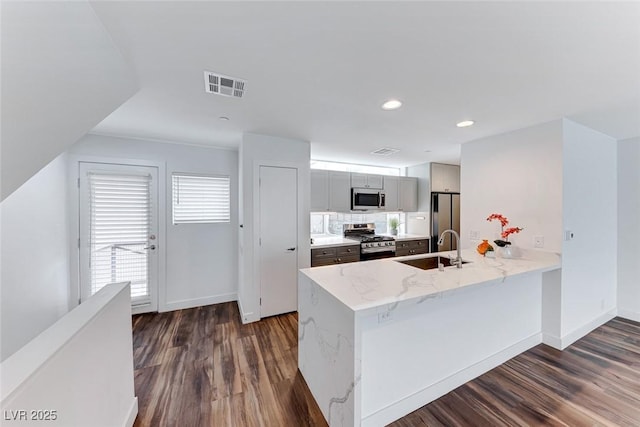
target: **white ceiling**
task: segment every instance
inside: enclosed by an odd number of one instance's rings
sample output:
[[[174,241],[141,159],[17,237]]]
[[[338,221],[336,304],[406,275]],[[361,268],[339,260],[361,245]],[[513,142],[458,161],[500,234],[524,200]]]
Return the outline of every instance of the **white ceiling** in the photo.
[[[563,117],[567,117],[619,139],[640,136],[640,3],[522,2],[142,2],[92,2],[95,11],[138,76],[141,90],[94,129],[98,133],[228,147],[238,146],[244,131],[311,141],[312,158],[377,165],[404,166],[431,161],[457,162],[461,143]],[[204,69],[248,80],[245,97],[239,100],[204,93]],[[387,98],[398,98],[405,103],[398,111],[384,111],[379,107]],[[400,152],[390,157],[371,156],[370,151],[383,147],[399,148]],[[462,119],[475,119],[476,126],[460,129],[454,124]]]

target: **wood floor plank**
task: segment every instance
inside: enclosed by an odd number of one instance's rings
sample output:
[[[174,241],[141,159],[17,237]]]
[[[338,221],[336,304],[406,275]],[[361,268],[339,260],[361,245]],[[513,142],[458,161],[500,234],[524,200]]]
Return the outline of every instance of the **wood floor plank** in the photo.
[[[192,426],[215,427],[327,426],[326,422],[297,367],[297,315],[293,313],[272,317],[247,325],[242,325],[236,302],[231,302],[169,313],[136,315],[132,318],[136,394],[139,400],[139,411],[135,427]],[[390,426],[401,427],[417,427],[584,426],[640,426],[640,323],[616,318],[591,333],[563,351],[539,345],[395,422]]]
[[[557,425],[568,426],[640,426],[640,333],[640,323],[616,318],[591,333],[562,352],[541,344],[408,415],[419,416],[428,426],[445,425],[464,425],[468,406],[473,406],[479,417],[487,417],[490,412],[499,418],[491,422],[504,422],[508,425],[547,426]],[[397,427],[405,425],[402,419],[390,424]],[[456,395],[463,396],[460,402],[452,404]]]

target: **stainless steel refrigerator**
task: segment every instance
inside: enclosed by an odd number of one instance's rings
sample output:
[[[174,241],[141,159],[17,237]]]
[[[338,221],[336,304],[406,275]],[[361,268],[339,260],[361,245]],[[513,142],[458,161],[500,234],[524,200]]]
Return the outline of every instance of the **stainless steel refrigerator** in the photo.
[[[459,235],[460,231],[460,193],[451,193],[431,192],[431,252],[453,250],[457,249],[455,238],[448,232],[442,245],[439,247],[437,243],[443,231],[450,229],[455,230]]]

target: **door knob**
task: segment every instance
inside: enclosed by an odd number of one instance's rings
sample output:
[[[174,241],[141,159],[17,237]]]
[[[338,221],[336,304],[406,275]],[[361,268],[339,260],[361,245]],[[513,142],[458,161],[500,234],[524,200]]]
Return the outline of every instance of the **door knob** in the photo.
[[[155,245],[151,245],[144,248],[145,249],[155,250],[156,248],[156,246]]]
[[[290,247],[292,248],[288,248],[287,251],[295,251],[296,248],[294,247]]]

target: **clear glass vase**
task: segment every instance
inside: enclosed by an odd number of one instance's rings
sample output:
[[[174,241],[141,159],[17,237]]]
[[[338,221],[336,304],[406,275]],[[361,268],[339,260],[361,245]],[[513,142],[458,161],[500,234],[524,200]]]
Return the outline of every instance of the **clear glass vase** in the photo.
[[[500,254],[502,258],[510,259],[513,258],[513,253],[511,245],[506,245],[500,248]]]

